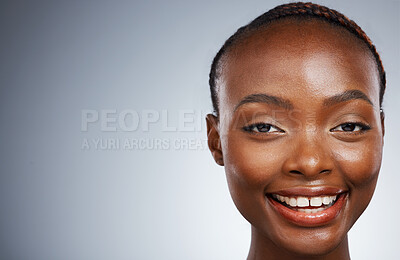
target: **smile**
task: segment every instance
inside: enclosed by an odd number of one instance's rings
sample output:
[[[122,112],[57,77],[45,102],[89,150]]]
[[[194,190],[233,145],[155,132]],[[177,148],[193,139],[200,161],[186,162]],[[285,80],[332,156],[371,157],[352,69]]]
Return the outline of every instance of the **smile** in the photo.
[[[325,225],[334,220],[340,213],[344,207],[348,193],[341,190],[335,190],[323,188],[309,189],[299,189],[295,189],[282,191],[280,194],[274,193],[266,194],[267,201],[283,218],[296,225],[309,227]]]
[[[283,196],[276,194],[272,194],[272,197],[283,205],[293,210],[306,213],[316,213],[324,210],[328,208],[334,204],[337,199],[337,195],[333,196],[306,197],[289,197]]]

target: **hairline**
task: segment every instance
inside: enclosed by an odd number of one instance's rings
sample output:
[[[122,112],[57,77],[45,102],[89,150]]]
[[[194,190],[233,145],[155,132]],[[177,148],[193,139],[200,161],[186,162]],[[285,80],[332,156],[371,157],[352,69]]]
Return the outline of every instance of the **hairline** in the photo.
[[[311,15],[293,15],[276,18],[278,19],[271,20],[260,26],[253,28],[249,27],[250,24],[242,27],[247,29],[245,31],[237,35],[237,37],[227,46],[222,54],[219,58],[216,65],[214,83],[215,84],[214,88],[217,100],[217,109],[220,110],[219,97],[219,89],[221,77],[224,73],[226,65],[228,62],[232,51],[239,48],[244,45],[246,40],[257,34],[267,30],[272,26],[278,25],[282,23],[290,21],[291,22],[305,23],[310,22],[319,22],[337,30],[343,37],[347,37],[350,39],[354,39],[354,43],[358,43],[361,47],[364,53],[368,53],[369,59],[370,57],[375,65],[375,70],[377,73],[379,83],[378,95],[380,96],[381,83],[379,65],[374,54],[366,42],[360,37],[345,27],[322,17]],[[215,111],[218,115],[220,111]]]

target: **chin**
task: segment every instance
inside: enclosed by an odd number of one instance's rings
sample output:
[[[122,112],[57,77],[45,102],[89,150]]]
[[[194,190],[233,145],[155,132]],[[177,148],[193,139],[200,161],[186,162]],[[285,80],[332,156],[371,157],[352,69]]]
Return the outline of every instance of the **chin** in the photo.
[[[280,247],[292,255],[301,257],[324,256],[329,255],[333,251],[342,243],[347,243],[347,231],[337,231],[329,229],[325,230],[320,230],[316,229],[314,230],[307,230],[299,231],[298,235],[293,235],[290,237],[279,237],[275,240],[276,246]]]
[[[320,220],[307,222],[302,212],[296,212],[295,217],[287,215],[278,209],[288,210],[279,204],[277,208],[273,207],[278,203],[267,198],[266,203],[254,198],[252,201],[258,201],[255,203],[241,203],[238,208],[241,213],[252,224],[252,239],[254,239],[254,245],[267,246],[265,253],[274,251],[281,255],[286,255],[281,259],[288,259],[297,257],[302,258],[319,257],[328,256],[340,247],[341,249],[348,248],[347,234],[356,219],[355,215],[359,216],[360,212],[351,211],[347,202],[347,196],[343,194],[342,203],[340,198],[336,201],[337,205],[333,202],[327,206],[328,209],[315,213],[309,213],[307,217],[312,216],[316,218],[320,217]],[[323,215],[319,215],[330,209],[335,213],[335,207],[341,207],[332,217],[326,218],[330,214]]]

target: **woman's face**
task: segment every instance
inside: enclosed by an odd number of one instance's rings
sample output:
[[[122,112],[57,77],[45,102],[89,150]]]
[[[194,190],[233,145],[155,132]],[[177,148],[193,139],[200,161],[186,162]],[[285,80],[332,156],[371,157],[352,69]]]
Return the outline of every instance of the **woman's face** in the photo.
[[[258,239],[272,242],[278,248],[299,254],[324,254],[336,248],[346,237],[348,231],[367,206],[373,194],[381,163],[383,140],[383,120],[380,115],[379,104],[379,76],[372,54],[361,41],[342,28],[335,27],[320,21],[296,22],[285,20],[273,24],[241,41],[232,48],[222,63],[222,73],[218,83],[219,120],[209,115],[207,119],[210,148],[217,163],[224,165],[231,196],[239,211],[252,225]]]

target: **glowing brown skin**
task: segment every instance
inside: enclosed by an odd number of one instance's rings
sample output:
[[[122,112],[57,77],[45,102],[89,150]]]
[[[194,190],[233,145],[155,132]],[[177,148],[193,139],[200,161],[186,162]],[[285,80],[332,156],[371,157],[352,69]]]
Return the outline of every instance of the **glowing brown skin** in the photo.
[[[212,115],[207,116],[209,147],[218,165],[224,165],[230,193],[237,208],[252,225],[252,238],[248,259],[349,259],[347,233],[369,203],[373,194],[381,165],[384,129],[384,120],[379,110],[379,78],[376,64],[371,53],[361,41],[344,29],[316,20],[300,22],[286,19],[270,25],[266,28],[250,35],[230,49],[223,63],[222,74],[218,82],[219,119]],[[326,186],[339,188],[348,191],[348,196],[340,215],[328,224],[310,228],[297,225],[286,220],[266,202],[266,194],[294,187],[309,187]],[[234,109],[245,96],[262,93],[279,97],[292,103],[293,109],[289,111],[275,105],[260,102],[246,103]],[[328,106],[324,106],[324,99],[348,90],[360,90],[369,98],[372,104],[362,99],[354,99]],[[267,133],[244,132],[243,127],[259,122],[269,123],[280,130]],[[360,122],[369,126],[370,130],[345,132],[338,126],[348,122]]]

